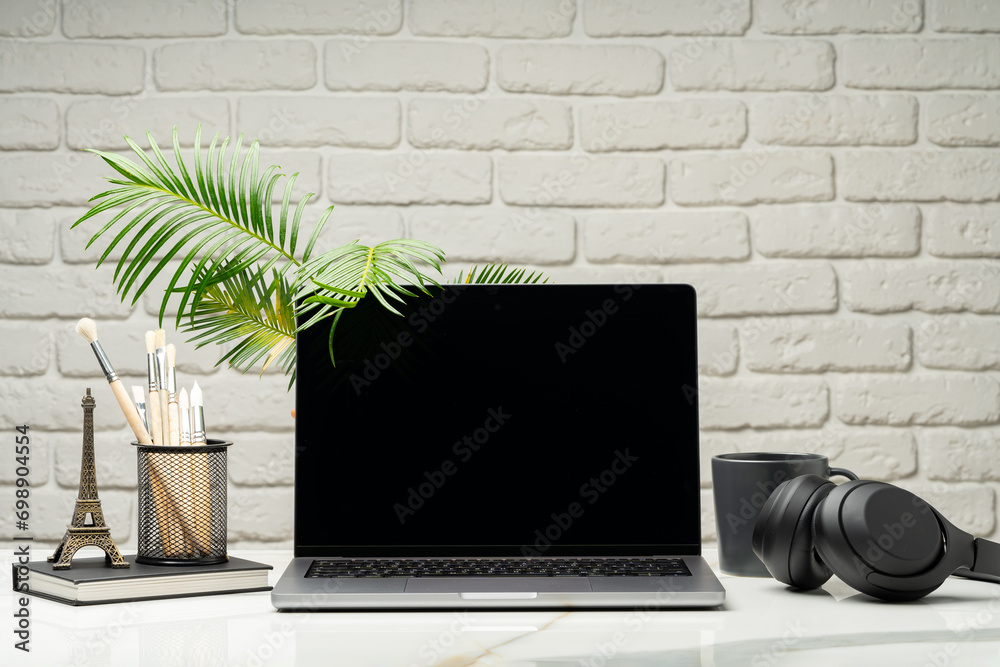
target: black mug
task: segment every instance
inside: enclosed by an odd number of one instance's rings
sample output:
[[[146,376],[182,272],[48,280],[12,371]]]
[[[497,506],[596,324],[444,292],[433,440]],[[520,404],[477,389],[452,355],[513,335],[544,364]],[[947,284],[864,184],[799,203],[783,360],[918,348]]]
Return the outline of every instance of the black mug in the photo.
[[[853,472],[840,468],[831,468],[827,456],[808,453],[755,452],[722,454],[712,457],[712,472],[720,568],[723,573],[742,576],[770,577],[770,574],[752,550],[751,540],[756,518],[767,499],[777,486],[787,480],[801,475],[812,474],[827,478],[834,476],[843,476],[853,480],[859,479]]]

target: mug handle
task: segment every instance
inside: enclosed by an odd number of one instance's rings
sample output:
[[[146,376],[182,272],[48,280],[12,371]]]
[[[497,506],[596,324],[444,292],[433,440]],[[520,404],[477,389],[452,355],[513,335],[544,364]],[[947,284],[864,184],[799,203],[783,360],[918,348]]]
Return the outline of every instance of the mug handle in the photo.
[[[859,477],[855,474],[847,469],[831,467],[830,470],[830,477],[839,476],[843,476],[848,478],[849,480],[858,481]]]

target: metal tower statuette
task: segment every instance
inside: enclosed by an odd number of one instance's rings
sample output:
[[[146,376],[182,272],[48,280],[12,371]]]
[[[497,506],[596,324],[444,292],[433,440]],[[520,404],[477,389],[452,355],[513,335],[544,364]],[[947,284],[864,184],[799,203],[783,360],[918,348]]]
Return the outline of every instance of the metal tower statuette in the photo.
[[[91,395],[91,391],[88,387],[81,403],[84,411],[83,442],[83,449],[79,490],[72,519],[63,538],[52,556],[47,559],[55,570],[70,569],[73,556],[80,549],[87,546],[97,546],[105,552],[105,564],[113,568],[129,568],[129,563],[124,560],[111,536],[109,527],[106,525],[98,493],[94,452],[94,428],[93,413],[96,402]],[[91,523],[85,523],[88,513],[91,517]]]

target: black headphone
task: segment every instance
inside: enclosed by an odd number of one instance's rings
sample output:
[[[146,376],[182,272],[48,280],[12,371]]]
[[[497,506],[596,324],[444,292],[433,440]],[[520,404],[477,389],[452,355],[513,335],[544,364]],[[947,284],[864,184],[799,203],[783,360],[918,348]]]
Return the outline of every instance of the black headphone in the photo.
[[[782,482],[767,499],[758,516],[752,535],[752,549],[774,578],[790,586],[802,589],[818,588],[834,574],[850,586],[868,595],[888,601],[916,600],[936,590],[951,573],[991,582],[1000,581],[1000,544],[977,538],[957,528],[926,502],[910,492],[886,483],[862,480],[836,484],[816,475],[804,475]]]

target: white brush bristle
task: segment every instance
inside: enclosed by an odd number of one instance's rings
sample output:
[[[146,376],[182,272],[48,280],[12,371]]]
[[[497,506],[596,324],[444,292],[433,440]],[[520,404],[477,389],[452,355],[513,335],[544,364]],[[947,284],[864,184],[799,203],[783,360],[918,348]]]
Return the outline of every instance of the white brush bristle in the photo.
[[[165,329],[157,329],[155,332],[155,340],[156,348],[160,348],[165,346]]]
[[[167,367],[171,368],[175,367],[176,361],[176,348],[174,344],[167,344],[166,347],[166,351]]]
[[[77,324],[75,328],[76,330],[88,343],[92,343],[97,340],[97,327],[95,321],[89,318],[82,318]]]
[[[147,353],[153,353],[156,348],[155,340],[156,342],[156,334],[154,330],[150,330],[145,332],[145,341]]]
[[[203,406],[203,401],[202,390],[196,381],[193,386],[190,398],[192,406]]]
[[[186,388],[182,388],[180,391],[178,400],[179,408],[184,411],[189,410],[190,406],[189,396]]]

